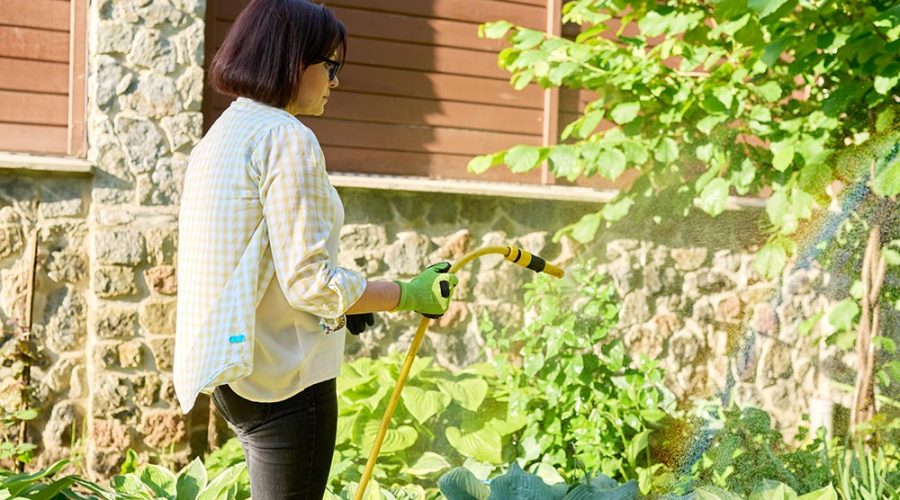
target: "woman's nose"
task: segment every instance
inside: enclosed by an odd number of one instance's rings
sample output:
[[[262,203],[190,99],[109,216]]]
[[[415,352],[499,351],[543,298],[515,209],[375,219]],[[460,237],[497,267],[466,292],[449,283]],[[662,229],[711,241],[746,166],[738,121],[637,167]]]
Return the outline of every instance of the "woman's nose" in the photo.
[[[339,83],[339,79],[338,76],[334,76],[336,77],[329,82],[329,86],[330,88],[334,88],[338,87]]]

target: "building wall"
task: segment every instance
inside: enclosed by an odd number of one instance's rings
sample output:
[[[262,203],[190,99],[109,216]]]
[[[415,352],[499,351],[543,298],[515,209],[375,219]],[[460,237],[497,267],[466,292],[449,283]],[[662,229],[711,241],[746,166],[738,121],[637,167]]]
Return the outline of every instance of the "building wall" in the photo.
[[[209,400],[201,400],[193,414],[182,416],[173,397],[171,370],[175,317],[178,203],[189,151],[202,134],[203,46],[205,3],[201,0],[101,0],[89,6],[88,160],[95,166],[91,176],[3,171],[0,175],[0,301],[4,360],[13,357],[16,313],[27,290],[27,246],[34,231],[39,236],[33,335],[39,354],[33,368],[33,402],[42,414],[30,427],[42,446],[39,465],[68,454],[73,438],[94,476],[117,472],[127,447],[166,462],[183,463],[206,446]],[[614,279],[623,304],[619,329],[633,350],[660,359],[669,370],[669,382],[680,397],[714,397],[731,369],[740,377],[735,393],[739,400],[778,410],[778,422],[785,430],[795,427],[809,400],[821,387],[817,362],[829,352],[796,339],[796,322],[818,305],[832,305],[835,286],[830,277],[816,270],[798,272],[781,284],[760,280],[749,265],[758,234],[735,230],[758,227],[761,211],[731,211],[715,219],[700,217],[675,225],[636,224],[605,233],[590,247],[551,242],[552,233],[598,207],[590,204],[495,197],[341,188],[347,214],[340,262],[377,280],[409,277],[432,261],[456,258],[485,244],[512,243],[563,264],[578,256],[596,256]],[[501,324],[516,325],[527,319],[520,300],[529,272],[486,258],[464,270],[453,309],[433,327],[423,350],[448,367],[462,366],[484,356],[476,318],[485,311]],[[348,340],[348,358],[406,349],[418,320],[413,313],[382,315],[373,331]],[[727,361],[734,352],[733,331],[749,320],[761,334],[752,349],[752,370],[738,369]],[[15,376],[22,364],[6,363],[0,369],[5,406],[16,406]]]

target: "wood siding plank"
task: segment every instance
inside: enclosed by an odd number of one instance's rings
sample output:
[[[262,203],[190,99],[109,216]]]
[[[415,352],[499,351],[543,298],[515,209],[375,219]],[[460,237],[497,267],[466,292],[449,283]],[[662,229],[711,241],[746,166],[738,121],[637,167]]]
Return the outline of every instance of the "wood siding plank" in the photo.
[[[541,133],[541,111],[452,102],[372,95],[347,92],[334,92],[328,102],[326,114],[330,118],[343,119],[405,125],[421,125],[516,133],[534,135]]]
[[[7,58],[0,57],[0,90],[28,90],[36,92],[63,94],[68,93],[69,82],[68,65],[63,63],[32,61]],[[36,78],[36,74],[41,76]]]
[[[328,171],[333,172],[363,173],[389,175],[420,176],[441,179],[456,179],[533,184],[540,182],[540,172],[536,170],[523,174],[513,174],[504,166],[495,167],[482,174],[469,174],[466,168],[471,157],[466,155],[454,155],[388,151],[337,146],[323,146]]]
[[[69,53],[69,34],[61,32],[4,26],[0,26],[0,57],[11,57],[25,59],[68,63]]]
[[[345,23],[352,37],[363,37],[448,47],[464,48],[497,53],[504,47],[505,42],[498,40],[482,39],[478,37],[478,23],[443,20],[381,12],[367,11],[358,9],[333,7],[334,14]]]
[[[64,95],[42,94],[23,92],[0,91],[0,122],[67,126],[68,122],[68,97]]]
[[[68,118],[69,123],[68,134],[68,155],[79,158],[86,157],[87,153],[86,109],[87,99],[86,95],[87,65],[87,12],[88,0],[71,0],[70,5],[70,52]]]
[[[496,79],[508,80],[509,74],[497,67],[497,57],[495,53],[465,49],[409,44],[409,43],[352,37],[349,46],[347,62],[354,64],[363,64],[383,67],[482,77]],[[216,38],[213,45],[217,51],[223,42],[230,23],[218,20],[215,28]]]
[[[540,145],[541,135],[530,135],[431,127],[427,128],[410,126],[366,123],[322,118],[303,117],[302,121],[314,131],[322,144],[369,148],[376,146],[386,150],[454,154],[472,156],[497,151],[518,144]]]
[[[433,0],[429,1],[411,0],[332,0],[327,3],[328,7],[345,7],[440,19],[463,21],[477,23],[505,19],[516,24],[535,29],[543,29],[545,22],[544,8],[543,4],[535,6],[511,4],[506,2],[491,0]],[[247,0],[223,0],[218,2],[216,19],[233,21],[247,4]]]
[[[441,74],[354,64],[348,64],[341,71],[339,79],[341,90],[462,102],[492,104],[531,109],[542,109],[542,92],[539,87],[532,85],[521,91],[517,91],[511,87],[507,81],[480,78],[472,76],[464,76]],[[212,99],[216,107],[224,108],[233,100],[225,96],[210,93],[206,99]]]
[[[68,32],[69,28],[69,3],[56,0],[3,0],[0,9],[0,24],[12,26],[37,28]]]
[[[10,124],[0,122],[0,150],[7,151],[52,154],[64,155],[67,151],[67,127],[62,126]]]

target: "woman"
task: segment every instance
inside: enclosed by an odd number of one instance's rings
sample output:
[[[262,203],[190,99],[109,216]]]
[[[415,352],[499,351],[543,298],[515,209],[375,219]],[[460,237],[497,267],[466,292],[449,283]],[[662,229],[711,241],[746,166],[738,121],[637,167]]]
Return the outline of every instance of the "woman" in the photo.
[[[213,402],[243,443],[254,499],[323,498],[335,444],[337,413],[335,379],[339,374],[347,325],[357,333],[372,323],[373,311],[413,311],[436,316],[446,312],[456,279],[446,262],[429,267],[409,282],[366,281],[361,275],[335,265],[344,208],[326,173],[324,159],[316,137],[296,116],[322,114],[331,90],[338,86],[338,75],[346,50],[346,29],[328,9],[305,0],[252,0],[236,21],[210,66],[210,83],[218,92],[238,97],[192,151],[180,208],[178,267],[179,290],[174,373],[176,391],[184,413],[190,410],[199,392],[212,392]]]

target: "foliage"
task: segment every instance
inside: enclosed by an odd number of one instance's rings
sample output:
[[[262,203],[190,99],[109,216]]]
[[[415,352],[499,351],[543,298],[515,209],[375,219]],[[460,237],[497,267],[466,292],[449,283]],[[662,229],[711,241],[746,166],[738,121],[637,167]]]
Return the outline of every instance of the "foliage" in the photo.
[[[39,413],[34,409],[27,409],[18,411],[8,414],[3,414],[0,418],[0,461],[12,460],[27,464],[33,460],[36,447],[33,443],[22,443],[18,442],[18,432],[21,423],[35,419]]]
[[[637,481],[631,480],[621,485],[614,480],[602,474],[592,478],[586,477],[571,487],[564,483],[549,485],[540,477],[522,470],[514,461],[504,474],[482,483],[472,472],[465,468],[456,468],[444,474],[439,481],[441,493],[449,500],[484,500],[489,498],[493,500],[626,500],[639,498]]]
[[[614,291],[608,277],[596,272],[592,261],[570,266],[562,282],[539,276],[527,288],[525,296],[526,309],[534,312],[521,329],[497,333],[488,319],[483,321],[487,345],[502,354],[494,359],[509,389],[509,403],[512,414],[526,416],[524,430],[515,434],[516,456],[526,464],[543,464],[559,471],[565,480],[574,481],[577,475],[598,472],[622,480],[637,479],[644,494],[651,490],[653,476],[663,477],[663,466],[651,460],[650,440],[652,432],[674,406],[674,396],[662,386],[663,375],[656,362],[648,359],[632,360],[622,340],[608,336],[617,319]]]
[[[583,242],[593,239],[603,220],[608,224],[626,217],[636,203],[649,202],[660,208],[661,216],[687,215],[695,205],[713,217],[724,210],[729,194],[754,195],[767,186],[773,190],[766,204],[772,238],[756,259],[759,270],[775,277],[796,247],[788,238],[819,208],[829,206],[828,186],[837,179],[851,186],[860,182],[859,172],[868,176],[870,165],[848,159],[841,166],[834,155],[848,144],[865,144],[881,136],[894,145],[900,140],[892,131],[900,117],[894,90],[900,80],[900,4],[878,0],[843,2],[824,0],[715,0],[711,1],[573,0],[563,7],[563,22],[580,24],[580,33],[572,40],[500,21],[481,26],[481,35],[495,39],[507,38],[511,45],[500,52],[499,65],[511,72],[511,84],[519,90],[534,81],[543,86],[594,90],[597,98],[586,106],[582,115],[563,129],[561,139],[569,142],[547,147],[521,146],[474,158],[468,167],[477,173],[504,162],[513,172],[526,172],[546,161],[554,175],[570,179],[598,174],[615,181],[629,167],[637,170],[641,177],[610,204],[562,231]],[[886,198],[900,192],[900,161],[896,156],[876,164],[870,183],[875,194]]]

